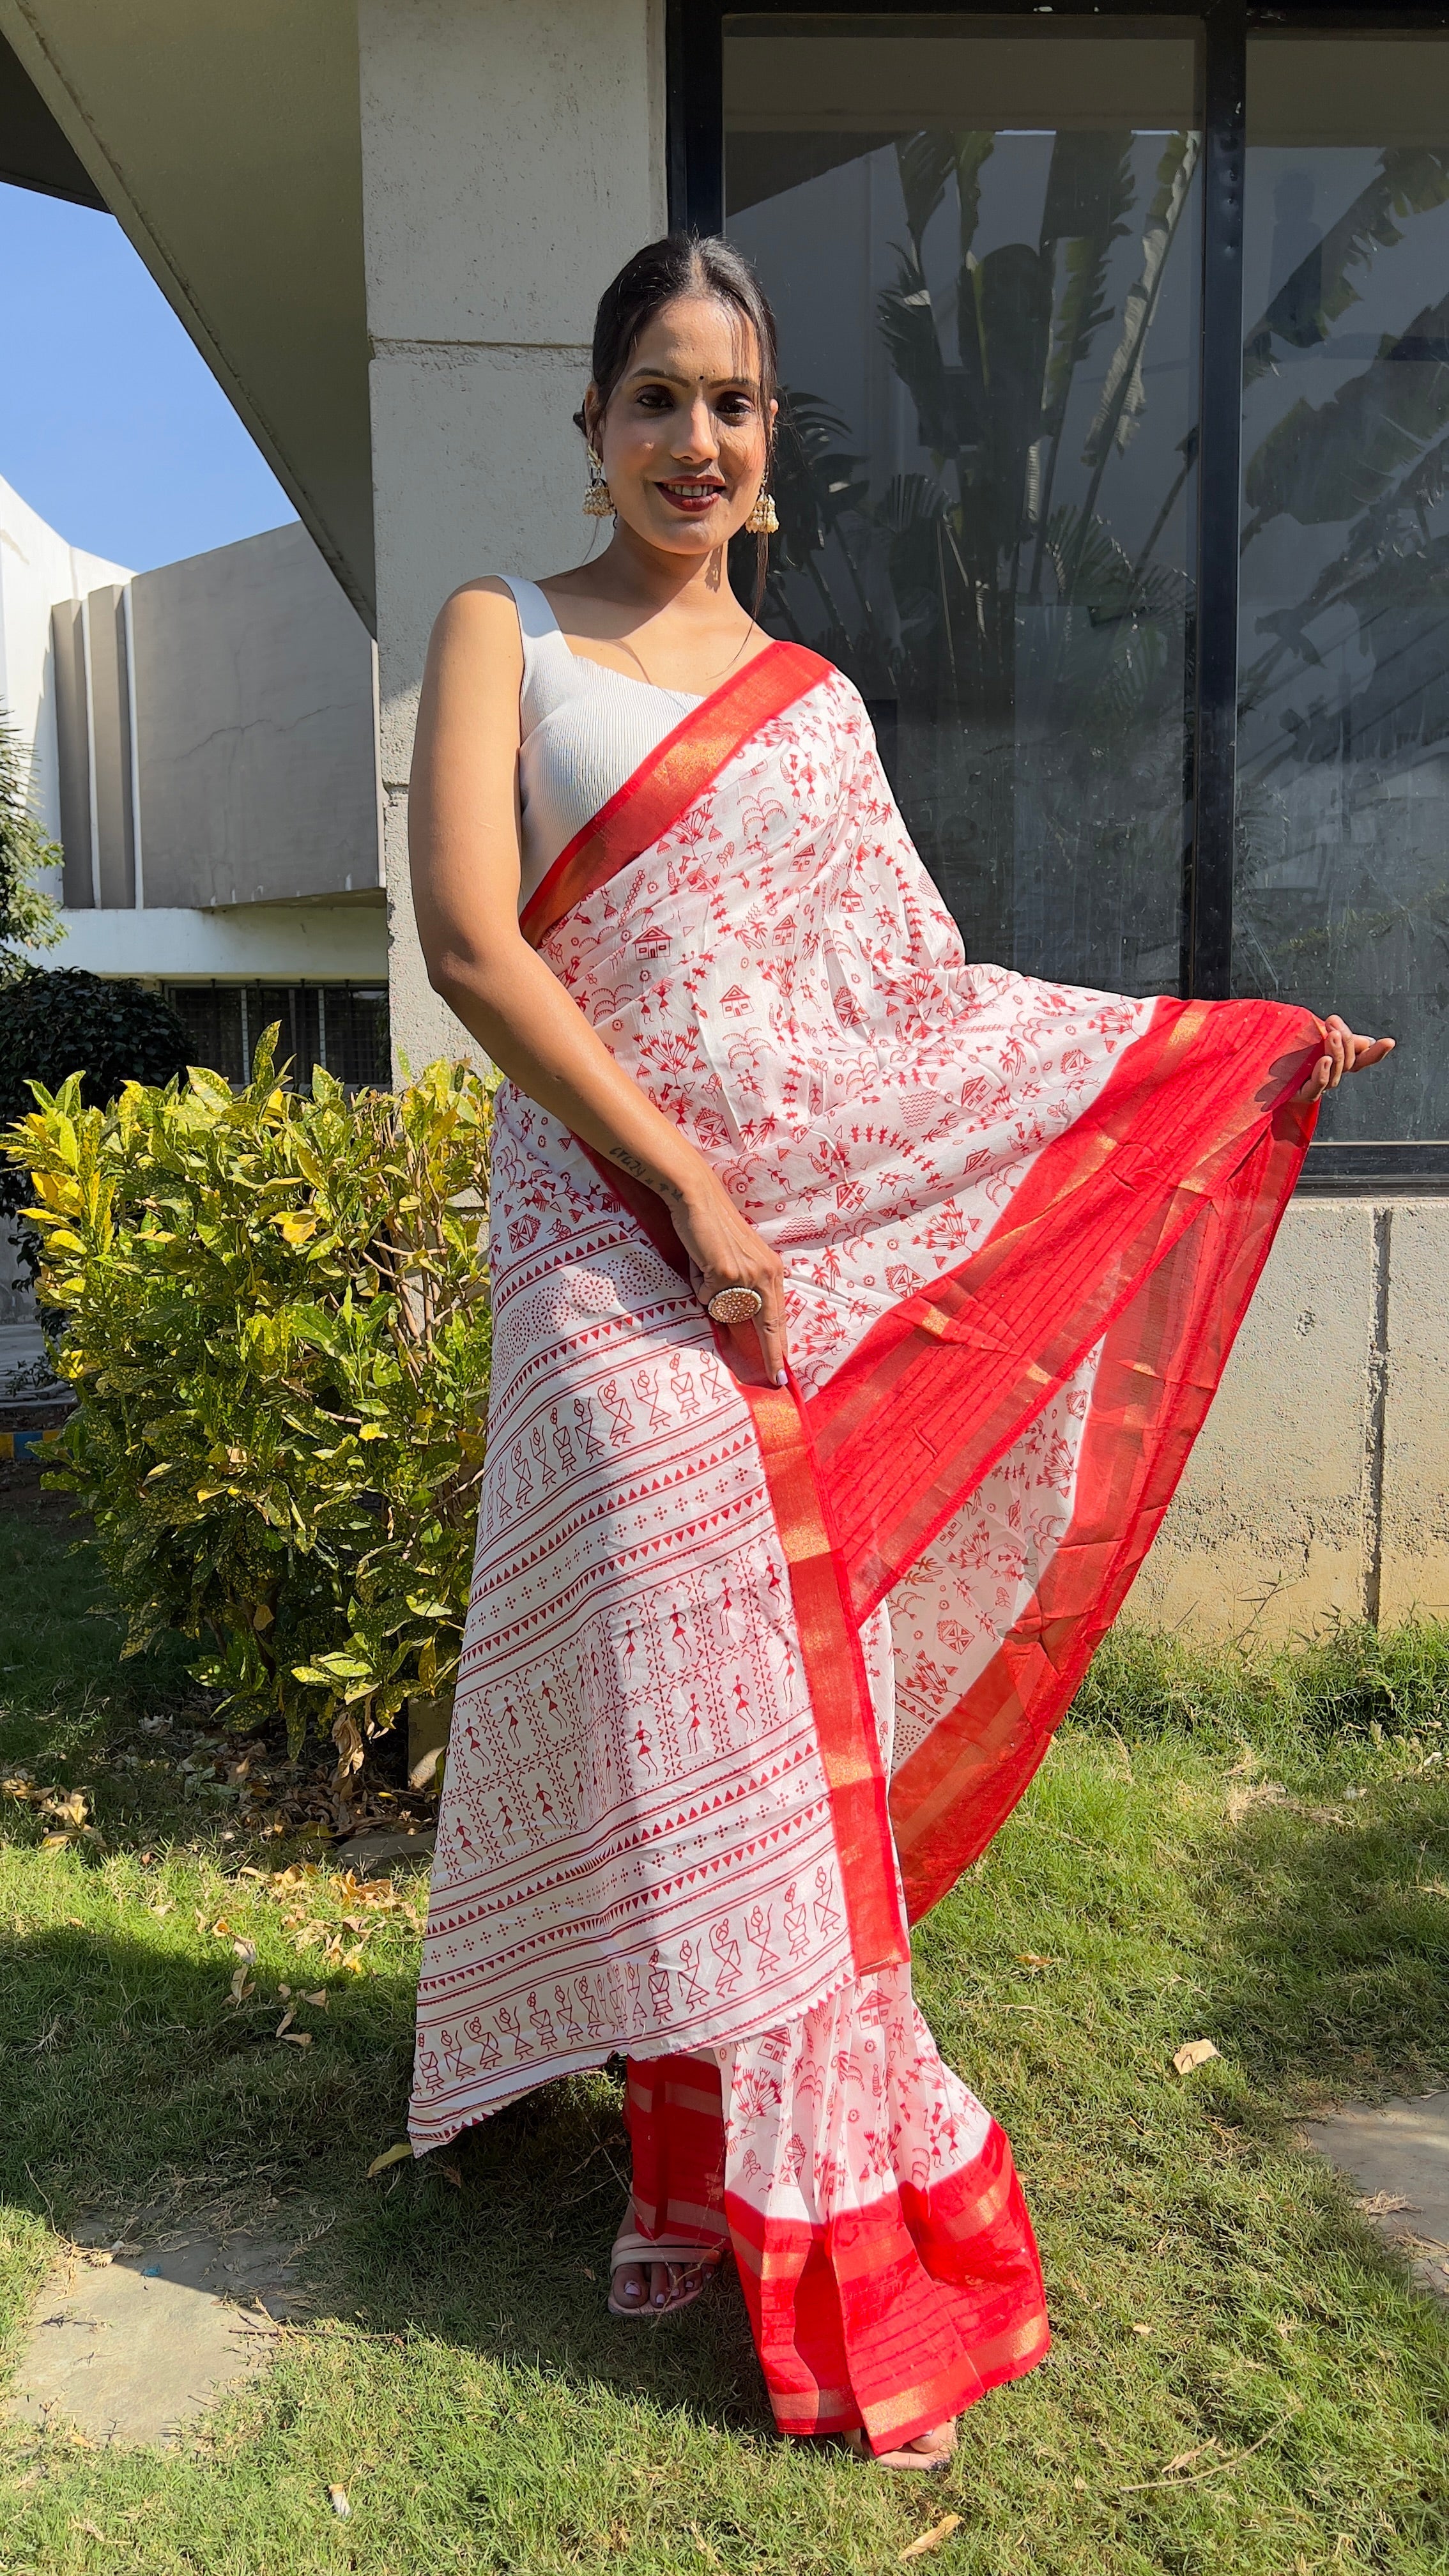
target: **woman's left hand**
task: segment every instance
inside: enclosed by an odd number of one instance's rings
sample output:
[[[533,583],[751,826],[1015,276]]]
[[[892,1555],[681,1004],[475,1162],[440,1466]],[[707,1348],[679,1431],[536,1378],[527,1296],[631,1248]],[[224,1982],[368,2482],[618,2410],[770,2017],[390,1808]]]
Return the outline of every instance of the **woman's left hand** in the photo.
[[[1394,1049],[1395,1041],[1391,1038],[1372,1039],[1355,1034],[1338,1014],[1332,1014],[1324,1022],[1325,1050],[1317,1059],[1306,1082],[1295,1097],[1299,1105],[1315,1105],[1327,1090],[1338,1087],[1345,1075],[1379,1063]]]

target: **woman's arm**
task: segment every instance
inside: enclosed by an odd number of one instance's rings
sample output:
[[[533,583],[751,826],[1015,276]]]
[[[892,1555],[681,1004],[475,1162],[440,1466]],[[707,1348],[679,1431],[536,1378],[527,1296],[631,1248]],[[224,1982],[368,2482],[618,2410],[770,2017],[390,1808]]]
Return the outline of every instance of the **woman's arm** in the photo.
[[[680,1239],[702,1274],[702,1299],[736,1283],[757,1289],[765,1303],[757,1324],[766,1371],[782,1383],[786,1348],[782,1268],[777,1256],[741,1215],[709,1164],[615,1061],[585,1016],[517,928],[521,861],[517,771],[522,648],[512,597],[499,585],[475,582],[447,601],[433,630],[420,705],[410,791],[410,855],[418,932],[432,985],[504,1073],[580,1138],[666,1198]]]

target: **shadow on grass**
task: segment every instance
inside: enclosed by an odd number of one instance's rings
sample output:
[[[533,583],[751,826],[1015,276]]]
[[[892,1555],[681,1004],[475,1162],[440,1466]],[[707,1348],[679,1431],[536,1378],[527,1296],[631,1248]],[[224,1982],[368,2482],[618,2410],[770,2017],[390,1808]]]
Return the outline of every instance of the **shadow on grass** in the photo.
[[[95,2219],[145,2239],[172,2227],[248,2225],[317,2242],[302,2266],[316,2318],[330,2314],[377,2334],[431,2338],[448,2346],[691,2412],[721,2427],[767,2429],[769,2420],[737,2284],[725,2279],[684,2319],[626,2322],[605,2313],[609,2253],[628,2188],[620,2086],[607,2074],[552,2084],[504,2110],[441,2154],[364,2181],[370,2157],[398,2131],[411,2059],[413,1977],[379,1971],[333,1984],[327,2011],[302,2011],[313,2037],[305,2054],[275,2037],[280,2005],[269,1978],[239,2011],[228,2000],[229,1952],[213,1964],[111,1931],[67,1924],[0,1941],[0,2047],[11,2069],[0,2163],[0,2197],[68,2235]]]
[[[1270,2144],[1286,2112],[1449,2080],[1449,1791],[1440,1772],[1393,1780],[1361,1743],[1323,1766],[1326,1702],[1429,1724],[1443,1701],[1438,1654],[1373,1663],[1357,1646],[1304,1696],[1287,1664],[1261,1705],[1182,1666],[1133,1647],[1133,1705],[1122,1646],[1116,1697],[1104,1663],[1096,1719],[1065,1730],[1055,1762],[1086,1789],[1115,1707],[1128,1738],[1156,1746],[1162,1773],[1069,1811],[1074,1832],[1007,1836],[970,1912],[948,1906],[922,1944],[921,1999],[934,2020],[956,1980],[970,2001],[942,2017],[1038,2186],[1044,2256],[1063,2328],[1058,2362],[1023,2404],[1091,2411],[1072,2356],[1111,2286],[1161,2260],[1163,2301],[1196,2278],[1226,2354],[1243,2351],[1257,2282],[1335,2270],[1349,2300],[1335,2334],[1393,2306],[1391,2264],[1326,2177],[1312,2183]],[[628,2188],[618,2084],[607,2074],[543,2087],[438,2155],[364,2181],[368,2161],[400,2134],[412,2049],[413,1962],[376,1959],[363,1976],[331,1976],[305,2051],[276,2038],[278,1982],[300,1972],[281,1930],[263,1935],[255,1998],[233,2010],[231,1947],[191,1931],[186,1874],[195,1861],[195,1906],[217,1908],[217,1821],[174,1807],[174,1907],[150,1923],[144,1886],[109,1887],[105,1868],[23,1853],[27,1913],[0,1907],[0,2043],[8,2069],[0,2141],[0,2194],[66,2233],[97,2216],[144,2225],[245,2223],[316,2238],[304,2261],[318,2317],[674,2411],[751,2439],[771,2428],[737,2284],[726,2277],[688,2314],[656,2325],[607,2317],[607,2256]],[[51,1530],[8,1533],[0,1658],[20,1662],[4,1757],[88,1764],[188,1690],[180,1641],[123,1666],[95,1549],[72,1552]],[[1178,1786],[1218,1789],[1244,1728],[1273,1746],[1290,1794],[1198,1836],[1165,1822]],[[1184,2090],[1163,2075],[1162,1983],[1174,1968],[1193,2005],[1168,2042],[1211,2029],[1250,2081]],[[102,1783],[98,1808],[114,1858],[161,1834],[131,1775]],[[1058,1949],[1063,1905],[1104,1932],[1098,1955],[1055,1984],[1020,1965]],[[1144,1975],[1119,1991],[1111,1926],[1143,1945]],[[1223,2131],[1261,2136],[1236,2184],[1224,2171]],[[1292,2360],[1270,2319],[1264,2349]]]
[[[1227,2030],[1249,2074],[1298,2110],[1337,2100],[1422,2092],[1449,2081],[1449,1787],[1441,1774],[1369,1791],[1372,1803],[1294,1813],[1272,1804],[1245,1819],[1210,1867],[1202,1898],[1207,1924],[1207,1987],[1213,2024]]]

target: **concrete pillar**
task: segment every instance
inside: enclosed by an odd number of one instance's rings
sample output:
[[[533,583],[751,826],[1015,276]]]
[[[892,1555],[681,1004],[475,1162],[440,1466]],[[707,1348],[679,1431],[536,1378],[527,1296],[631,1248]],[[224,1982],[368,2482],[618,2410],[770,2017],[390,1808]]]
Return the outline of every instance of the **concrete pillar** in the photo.
[[[1388,1238],[1385,1292],[1385,1344],[1380,1470],[1379,1603],[1381,1620],[1388,1625],[1417,1613],[1449,1620],[1449,1199],[1404,1199],[1384,1211]]]
[[[406,885],[406,793],[416,706],[429,629],[444,599],[461,581],[490,571],[543,575],[579,560],[591,525],[580,514],[584,455],[571,419],[586,385],[593,312],[600,291],[631,251],[665,229],[663,0],[360,0],[359,25],[367,312],[370,339],[382,754],[394,1048],[415,1070],[437,1055],[467,1052],[465,1033],[426,985]]]

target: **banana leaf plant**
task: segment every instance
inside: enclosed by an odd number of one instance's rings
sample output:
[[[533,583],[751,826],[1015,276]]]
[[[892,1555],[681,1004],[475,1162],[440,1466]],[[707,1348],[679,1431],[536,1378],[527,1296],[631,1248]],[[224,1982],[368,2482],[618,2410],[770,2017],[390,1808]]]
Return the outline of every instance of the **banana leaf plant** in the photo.
[[[1449,491],[1449,294],[1381,337],[1372,357],[1319,401],[1297,399],[1250,449],[1244,468],[1245,653],[1240,678],[1240,779],[1236,907],[1242,977],[1265,991],[1356,999],[1374,1016],[1408,992],[1449,999],[1449,880],[1440,801],[1385,794],[1385,784],[1449,741],[1449,533],[1434,517]],[[1245,339],[1245,382],[1254,384],[1288,352],[1331,347],[1335,325],[1373,288],[1375,265],[1394,253],[1412,222],[1449,203],[1449,151],[1416,146],[1385,149],[1370,180],[1277,291]],[[1254,549],[1284,519],[1328,539],[1305,538],[1306,575],[1296,600],[1258,599]],[[1422,1078],[1402,1046],[1388,1077],[1397,1086]]]
[[[1103,476],[1131,442],[1145,410],[1144,358],[1200,149],[1196,134],[1169,136],[1140,211],[1131,131],[1059,132],[1052,147],[1037,237],[977,251],[982,182],[997,136],[937,128],[903,139],[895,153],[906,226],[894,279],[877,301],[879,339],[914,411],[926,463],[875,491],[845,423],[812,393],[788,394],[775,484],[782,525],[769,594],[775,620],[841,661],[870,701],[889,701],[908,750],[910,820],[948,898],[999,956],[1020,948],[1022,920],[1065,868],[1095,881],[1077,895],[1122,917],[1139,911],[1144,887],[1174,915],[1180,853],[1182,695],[1188,586],[1180,570],[1153,558],[1169,512],[1164,508],[1136,561],[1122,549],[1100,507]],[[1135,227],[1141,236],[1133,283],[1117,304],[1110,276],[1117,247]],[[1111,331],[1086,439],[1073,391]],[[1099,963],[1086,919],[1060,947]],[[941,287],[940,228],[939,215],[954,216],[946,287]],[[1025,815],[1019,749],[1032,742]]]

